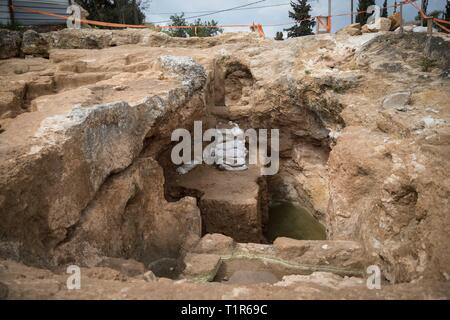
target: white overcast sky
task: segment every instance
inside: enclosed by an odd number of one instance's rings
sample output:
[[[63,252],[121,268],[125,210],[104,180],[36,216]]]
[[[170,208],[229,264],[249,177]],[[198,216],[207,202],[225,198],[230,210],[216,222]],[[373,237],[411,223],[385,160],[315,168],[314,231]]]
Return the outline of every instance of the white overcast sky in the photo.
[[[221,24],[250,24],[253,22],[262,23],[267,37],[273,37],[277,31],[281,30],[290,26],[283,26],[271,27],[266,25],[273,24],[280,24],[293,22],[288,16],[289,6],[289,0],[267,0],[251,6],[262,6],[276,4],[287,4],[284,6],[247,10],[232,11],[201,17],[202,20],[216,19]],[[169,14],[161,14],[161,13],[184,12],[208,11],[221,10],[258,1],[256,0],[156,0],[152,0],[150,8],[146,13],[146,21],[155,22],[169,20]],[[328,7],[328,0],[311,0],[310,3],[312,7],[312,15],[327,15]],[[332,14],[346,13],[350,11],[350,6],[351,0],[332,0]],[[337,31],[345,25],[350,23],[350,17],[333,17],[333,31]],[[446,0],[429,0],[429,4],[428,11],[439,10],[444,10]],[[417,13],[412,5],[406,5],[404,12],[407,20],[413,20]],[[225,31],[247,31],[249,28],[226,28]],[[198,15],[194,13],[185,13],[186,17]],[[354,10],[356,11],[358,0],[354,0]],[[376,0],[376,3],[381,6],[384,0]],[[395,0],[388,0],[388,5],[392,5]],[[167,24],[165,23],[158,23],[161,25]],[[394,9],[390,8],[389,13]],[[191,22],[196,19],[190,19]]]

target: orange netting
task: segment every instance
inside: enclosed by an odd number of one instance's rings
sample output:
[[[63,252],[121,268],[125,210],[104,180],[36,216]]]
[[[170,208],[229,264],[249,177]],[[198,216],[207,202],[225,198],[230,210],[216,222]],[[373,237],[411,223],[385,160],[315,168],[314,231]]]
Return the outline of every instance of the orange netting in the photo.
[[[430,20],[435,24],[445,31],[449,33],[450,33],[450,30],[441,24],[441,23],[450,24],[450,22],[445,20],[439,19],[434,17],[428,16],[423,12],[422,8],[419,7],[415,2],[416,1],[406,0],[406,3],[410,3],[412,5],[418,10],[420,14],[423,19]]]
[[[261,37],[265,37],[262,24],[234,24],[214,26],[197,25],[195,26],[178,26],[142,25],[138,25],[114,23],[85,19],[77,19],[80,23],[106,27],[127,28],[149,28],[158,30],[159,29],[179,29],[202,28],[217,28],[240,27],[249,27],[253,31],[258,32]],[[398,7],[404,4],[410,4],[416,8],[424,20],[425,19],[430,19],[443,30],[450,33],[450,30],[441,24],[450,24],[449,21],[431,17],[426,15],[420,7],[418,7],[414,0],[405,0],[404,2],[384,7],[382,8],[389,8]],[[298,21],[297,22],[317,20],[320,25],[326,28],[327,32],[331,32],[331,17],[348,16],[361,14],[367,11],[356,11],[354,12],[337,14],[329,16],[313,16],[309,18]],[[18,9],[26,12],[39,14],[53,17],[66,20],[74,18],[72,17],[23,7],[15,6],[10,7],[14,10]],[[285,24],[270,24],[264,25],[271,27],[289,25],[294,23],[287,23]],[[323,22],[322,18],[327,18],[326,26]]]

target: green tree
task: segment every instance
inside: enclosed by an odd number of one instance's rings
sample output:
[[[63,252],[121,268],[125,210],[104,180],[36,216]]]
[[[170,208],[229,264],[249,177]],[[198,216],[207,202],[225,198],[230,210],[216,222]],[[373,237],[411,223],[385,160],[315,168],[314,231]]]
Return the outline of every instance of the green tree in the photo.
[[[143,11],[148,7],[149,0],[77,0],[72,2],[77,3],[89,12],[89,19],[94,20],[117,23],[128,24],[141,24],[145,22],[145,15]]]
[[[276,32],[276,35],[274,39],[279,41],[284,40],[283,33],[281,32]]]
[[[366,12],[368,7],[372,5],[375,5],[375,0],[359,0],[358,5],[358,10],[357,8],[358,13],[356,17],[356,22],[361,24],[362,25],[366,24],[367,20],[367,19],[370,15]]]
[[[214,20],[214,19],[210,21],[206,21],[202,22],[200,18],[194,22],[189,25],[193,27],[189,29],[186,29],[187,34],[191,37],[211,37],[223,32],[223,29],[219,28],[217,28],[219,22]],[[196,29],[195,26],[200,26],[202,27]]]
[[[291,4],[293,11],[289,11],[289,17],[296,21],[295,25],[290,28],[286,29],[288,38],[295,37],[304,36],[313,34],[312,29],[315,25],[315,21],[310,20],[311,18],[310,12],[311,10],[311,5],[307,3],[307,0],[297,0],[298,3],[291,1],[290,5]]]
[[[397,4],[398,6],[397,0],[395,0],[394,4],[394,8],[393,13],[396,13],[397,11]]]
[[[219,22],[214,20],[208,21],[201,21],[201,19],[198,19],[192,23],[188,23],[185,18],[183,13],[180,15],[176,15],[170,16],[171,26],[191,26],[191,28],[176,28],[169,30],[168,34],[174,37],[195,37],[193,36],[202,37],[211,37],[223,32],[223,29],[217,27]],[[196,29],[195,26],[202,26]]]
[[[447,0],[445,9],[444,18],[446,21],[450,21],[450,0]]]
[[[381,14],[381,17],[386,17],[387,19],[388,15],[387,0],[384,0],[383,6]]]
[[[171,21],[170,26],[181,26],[179,27],[187,26],[187,22],[185,18],[184,17],[184,12],[180,15],[176,14],[169,17]],[[174,29],[169,29],[168,34],[173,37],[183,37],[183,38],[187,37],[187,29],[183,28],[172,28]]]

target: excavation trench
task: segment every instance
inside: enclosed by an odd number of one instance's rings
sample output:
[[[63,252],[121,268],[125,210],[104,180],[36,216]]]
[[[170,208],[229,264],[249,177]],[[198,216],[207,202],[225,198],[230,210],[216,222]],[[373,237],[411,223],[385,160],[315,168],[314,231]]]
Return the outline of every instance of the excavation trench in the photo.
[[[404,282],[429,276],[442,278],[445,236],[442,212],[445,203],[440,186],[446,186],[439,171],[442,155],[440,149],[445,120],[444,97],[424,79],[437,79],[416,70],[417,51],[409,34],[401,37],[379,36],[374,42],[365,36],[341,43],[347,37],[305,39],[297,43],[271,43],[254,39],[250,45],[238,42],[245,40],[189,39],[185,41],[145,38],[145,45],[127,46],[98,50],[52,50],[52,60],[27,59],[2,62],[4,108],[0,123],[2,151],[0,210],[0,257],[50,269],[76,265],[89,269],[100,267],[118,269],[134,263],[139,277],[150,269],[159,277],[229,283],[274,283],[289,275],[307,275],[320,271],[346,276],[361,276],[368,265],[379,264],[389,281]],[[222,171],[214,165],[201,164],[186,174],[180,175],[170,157],[172,148],[171,133],[180,127],[191,131],[196,120],[203,121],[203,131],[231,121],[244,130],[279,129],[279,172],[265,177],[256,165],[239,172]],[[385,94],[405,96],[409,91],[411,98],[405,108],[384,108]],[[413,80],[399,83],[398,73],[388,71],[391,65],[410,74]],[[392,57],[378,55],[387,44],[394,50]],[[429,173],[437,183],[429,189]]]
[[[325,227],[315,218],[319,215],[314,209],[308,196],[305,192],[302,200],[294,194],[288,194],[285,190],[290,183],[285,172],[289,170],[291,175],[295,175],[304,170],[295,158],[305,156],[307,162],[313,166],[321,165],[325,167],[329,149],[322,132],[319,138],[316,133],[309,134],[309,128],[298,128],[303,124],[290,121],[286,123],[279,122],[277,118],[267,119],[265,114],[254,116],[244,110],[253,109],[255,80],[249,67],[234,57],[223,57],[215,60],[205,88],[205,113],[202,118],[203,130],[227,126],[232,122],[243,129],[278,129],[280,133],[280,164],[279,173],[273,176],[267,176],[263,174],[260,166],[249,164],[249,154],[246,159],[248,170],[240,171],[228,171],[220,170],[214,165],[201,164],[186,174],[179,174],[171,160],[171,153],[174,142],[159,154],[158,161],[163,169],[165,178],[165,196],[168,201],[177,201],[185,196],[195,196],[202,215],[202,234],[213,233],[221,233],[231,237],[238,242],[271,243],[278,237],[284,236],[302,240],[322,240],[326,238]],[[314,114],[302,116],[309,126],[311,122],[319,123]],[[186,127],[194,137],[194,126],[191,122]],[[312,131],[327,131],[316,124]],[[249,145],[250,141],[246,138],[246,148],[251,152]],[[209,143],[203,142],[203,149]],[[270,151],[270,138],[268,137],[269,147]]]
[[[272,244],[277,238],[285,237],[297,240],[326,240],[326,232],[323,222],[323,212],[318,214],[306,192],[287,192],[286,189],[303,189],[299,182],[293,183],[291,177],[301,173],[306,170],[297,164],[304,153],[306,162],[314,167],[324,168],[329,150],[325,142],[310,136],[307,131],[299,134],[300,130],[290,123],[288,128],[277,122],[272,123],[264,119],[251,119],[247,116],[240,116],[241,110],[252,107],[249,103],[253,78],[249,69],[235,61],[222,62],[215,63],[214,78],[209,80],[210,91],[206,98],[206,113],[201,119],[204,125],[203,130],[220,126],[231,121],[245,129],[254,124],[280,130],[282,147],[279,173],[274,176],[264,176],[258,165],[249,165],[248,169],[243,171],[228,171],[219,169],[216,165],[201,164],[185,174],[180,174],[171,159],[171,152],[176,142],[166,146],[159,154],[157,159],[164,172],[164,192],[167,202],[177,202],[187,196],[196,198],[201,213],[202,235],[221,234],[240,244],[261,244],[265,250],[273,250]],[[222,256],[222,261],[212,280],[222,282],[242,282],[244,278],[256,282],[275,282],[288,274],[308,274],[314,271],[317,267],[292,264],[274,257],[266,260],[243,254],[238,254],[232,258]],[[193,135],[194,123],[184,126]],[[293,126],[298,134],[292,134]]]
[[[44,239],[52,250],[47,265],[64,265],[74,263],[89,267],[111,265],[108,257],[137,260],[160,277],[175,278],[184,277],[199,279],[199,274],[189,274],[189,265],[202,266],[204,262],[189,261],[189,254],[195,254],[196,243],[214,234],[220,234],[237,245],[229,252],[219,254],[221,261],[208,276],[208,281],[242,281],[232,277],[236,271],[261,272],[255,275],[255,281],[270,282],[287,274],[307,274],[317,270],[354,274],[356,269],[351,263],[342,268],[339,261],[336,269],[321,266],[322,260],[315,258],[326,238],[324,224],[325,209],[309,192],[313,189],[320,189],[325,196],[320,197],[323,205],[327,197],[326,181],[323,177],[329,152],[327,130],[319,116],[309,108],[300,93],[283,105],[276,99],[270,112],[255,113],[255,79],[249,66],[233,58],[215,60],[203,88],[193,92],[185,101],[187,95],[175,87],[176,81],[168,81],[151,73],[141,86],[90,86],[97,100],[104,103],[121,98],[125,91],[132,98],[139,98],[146,87],[152,87],[157,91],[173,84],[169,110],[157,120],[157,124],[144,132],[146,112],[133,115],[137,131],[143,130],[143,145],[136,143],[136,157],[124,167],[120,166],[98,182],[100,186],[83,208],[81,216],[66,228],[61,228],[64,232],[59,241]],[[171,159],[171,151],[175,143],[170,142],[171,133],[181,126],[192,132],[195,120],[202,120],[204,130],[233,122],[243,129],[280,129],[280,171],[273,176],[264,176],[259,165],[250,165],[245,171],[223,171],[212,165],[202,164],[181,176]],[[277,240],[283,237],[315,243],[300,243],[300,252],[311,252],[302,258],[279,255],[275,249]],[[118,128],[116,115],[104,119],[108,123],[102,131],[89,133],[89,138],[99,136],[99,147],[109,135],[102,136],[108,129],[121,138],[123,133],[114,131]],[[156,104],[149,107],[139,101],[131,110],[158,109],[161,100],[155,99],[148,102]],[[297,87],[280,87],[276,84],[265,89],[279,94]],[[108,152],[114,155],[116,144],[128,145],[124,137],[121,141],[111,140]],[[38,101],[46,102],[50,95],[33,99],[32,104],[39,110]],[[78,152],[80,139],[73,139],[74,152]],[[50,97],[65,100],[65,91]],[[93,103],[88,96],[84,102],[88,106]],[[126,111],[123,116],[125,122],[131,117]],[[105,153],[105,164],[111,157]],[[314,181],[312,188],[307,184]],[[175,57],[172,62],[179,63]]]
[[[167,149],[159,159],[159,163],[164,168],[165,182],[165,196],[168,201],[175,202],[187,196],[195,197],[202,216],[202,235],[216,233],[224,234],[241,243],[271,243],[278,237],[287,237],[300,240],[322,240],[326,239],[325,227],[317,220],[309,209],[300,205],[298,201],[294,203],[287,199],[279,199],[279,192],[274,192],[273,188],[268,188],[267,178],[261,175],[259,166],[250,166],[248,170],[235,172],[221,170],[213,165],[201,164],[185,174],[179,174],[176,170],[177,166],[170,164],[170,149]]]

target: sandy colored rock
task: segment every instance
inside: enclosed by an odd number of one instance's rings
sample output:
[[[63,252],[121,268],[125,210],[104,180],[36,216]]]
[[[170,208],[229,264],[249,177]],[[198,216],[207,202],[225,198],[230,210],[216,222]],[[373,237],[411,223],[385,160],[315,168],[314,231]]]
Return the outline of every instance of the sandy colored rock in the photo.
[[[348,267],[356,269],[362,269],[368,262],[364,250],[361,245],[356,242],[346,241],[320,241],[294,240],[294,239],[279,237],[274,242],[274,247],[276,256],[288,261],[293,261],[310,265],[330,265],[338,267]]]
[[[392,15],[388,17],[391,21],[390,31],[394,31],[395,30],[399,27],[400,27],[401,19],[400,13],[398,12],[397,12]]]
[[[184,190],[194,190],[200,195],[199,206],[202,213],[202,219],[205,230],[209,233],[215,233],[220,232],[240,242],[259,242],[263,241],[262,225],[267,217],[267,203],[262,202],[261,199],[264,195],[264,185],[260,186],[258,182],[261,175],[259,166],[251,166],[248,170],[242,171],[221,171],[211,166],[201,165],[184,175],[178,175],[173,178],[177,188],[181,188]]]
[[[383,107],[386,108],[401,108],[409,104],[410,102],[411,96],[411,92],[405,91],[407,92],[398,92],[385,97],[383,101]]]
[[[279,286],[284,287],[295,285],[310,283],[316,284],[327,287],[334,288],[356,287],[358,286],[362,288],[365,286],[365,280],[361,278],[353,277],[341,277],[335,274],[326,272],[314,272],[309,275],[292,275],[284,276],[282,280],[276,283],[275,286]]]
[[[156,281],[157,279],[157,278],[153,272],[149,270],[150,271],[146,271],[143,275],[143,279],[144,277],[145,281],[149,282]]]
[[[366,24],[368,28],[371,32],[390,31],[391,25],[391,19],[382,17],[381,17],[372,24]]]
[[[221,262],[220,256],[212,254],[192,254],[190,253],[185,257],[184,262],[186,266],[183,272],[183,276],[190,279],[197,281],[212,281],[214,278],[217,272]]]
[[[355,36],[360,35],[362,34],[361,29],[361,24],[359,23],[355,23],[346,26],[337,32],[335,33],[338,34],[347,34],[350,36]]]
[[[15,157],[16,152],[24,151],[26,156],[20,159],[22,166],[16,163],[2,161],[2,180],[8,187],[2,188],[2,207],[0,215],[5,219],[2,227],[6,229],[9,222],[16,223],[22,219],[28,220],[27,215],[32,211],[39,216],[35,224],[20,223],[28,231],[16,229],[13,233],[8,231],[10,239],[20,239],[22,244],[33,243],[31,252],[41,251],[33,257],[42,257],[57,245],[69,245],[74,230],[83,225],[80,219],[82,210],[88,206],[95,208],[95,195],[107,177],[128,167],[140,152],[146,135],[150,133],[156,120],[179,107],[191,103],[183,112],[188,116],[203,107],[194,93],[201,88],[205,80],[203,67],[195,64],[191,58],[179,58],[171,60],[167,55],[165,60],[158,63],[160,69],[169,72],[180,63],[184,65],[172,79],[164,81],[156,80],[151,71],[134,84],[128,97],[128,102],[116,100],[118,95],[127,92],[116,90],[112,81],[104,87],[98,83],[90,88],[84,88],[69,97],[64,90],[50,99],[35,104],[36,112],[27,113],[6,127],[1,136],[2,158]],[[45,182],[43,187],[38,183],[21,183],[22,179],[38,179]],[[185,200],[182,205],[186,209],[194,208],[196,204]],[[109,205],[126,204],[127,198],[122,198],[117,202],[108,202]],[[47,193],[54,199],[42,200],[38,194]],[[89,245],[81,249],[91,252],[94,257],[96,250]],[[131,197],[136,194],[133,186],[125,192]],[[99,229],[106,238],[115,234],[104,232],[107,228]],[[103,88],[108,88],[112,94],[103,96]],[[104,190],[105,197],[113,197],[111,191]],[[88,105],[94,102],[94,107],[82,107],[83,102]],[[12,194],[22,191],[22,196],[17,197]],[[154,95],[162,92],[167,93],[161,97]],[[7,169],[9,165],[16,166],[14,170]],[[117,213],[125,208],[116,207]],[[53,148],[60,143],[63,148]],[[44,244],[44,236],[49,242]],[[141,91],[146,88],[152,92]],[[31,175],[27,170],[37,173]],[[189,236],[187,241],[194,242]],[[102,96],[106,99],[102,104]],[[163,247],[171,247],[165,243]],[[198,227],[198,222],[192,222]],[[116,81],[121,82],[120,76]],[[20,136],[14,132],[21,132]]]
[[[234,284],[242,284],[263,283],[268,283],[272,284],[278,281],[277,277],[271,273],[267,271],[244,271],[240,270],[242,271],[237,271],[232,274],[227,283]]]
[[[199,242],[193,250],[193,252],[198,253],[213,254],[226,255],[230,255],[234,249],[235,243],[233,238],[220,234],[207,234],[203,236]]]
[[[123,298],[167,298],[230,299],[243,298],[338,299],[448,298],[449,255],[448,184],[449,91],[444,75],[449,66],[449,40],[444,34],[435,34],[431,40],[434,67],[427,73],[420,69],[426,36],[422,33],[368,33],[355,37],[325,34],[282,41],[258,38],[257,34],[226,34],[216,37],[179,39],[146,30],[80,30],[40,34],[49,45],[49,60],[35,57],[0,61],[2,112],[0,142],[0,257],[16,260],[4,262],[0,279],[9,289],[8,298]],[[289,240],[272,244],[236,243],[231,256],[224,257],[216,276],[225,282],[237,271],[269,272],[280,280],[288,275],[311,276],[282,288],[268,283],[240,284],[210,283],[206,285],[178,279],[185,253],[192,251],[202,235],[200,212],[206,210],[222,224],[211,232],[228,233],[245,241],[263,241],[263,219],[246,219],[258,216],[256,200],[248,207],[233,207],[233,198],[256,198],[258,185],[256,177],[232,195],[216,191],[227,200],[203,207],[198,185],[171,194],[171,162],[163,156],[171,151],[170,133],[177,128],[192,129],[193,120],[203,120],[205,128],[232,118],[243,128],[280,128],[280,173],[267,181],[269,194],[304,206],[327,227],[327,241]],[[162,278],[149,282],[142,277],[135,278],[96,264],[109,257],[133,258]],[[367,264],[380,265],[384,289],[374,292],[355,282],[342,289],[337,275],[364,276]],[[64,264],[79,260],[88,279],[82,292],[67,292]],[[393,108],[383,108],[384,97],[401,92],[412,92],[407,110]],[[319,270],[333,275],[310,275]]]
[[[20,33],[16,31],[12,31],[5,29],[0,29],[0,59],[6,59],[18,56],[20,52],[21,38]]]
[[[21,50],[25,55],[29,55],[47,57],[49,56],[48,49],[48,44],[46,40],[37,32],[33,30],[28,30],[23,33],[22,37],[22,41]]]
[[[324,283],[315,283],[311,281],[295,282],[287,288],[268,284],[256,284],[247,286],[240,284],[235,285],[210,282],[206,291],[204,283],[179,282],[166,279],[149,282],[144,280],[134,279],[129,282],[124,282],[122,278],[102,279],[96,277],[91,277],[84,267],[81,271],[86,277],[82,285],[83,290],[66,290],[67,273],[50,273],[43,277],[40,269],[24,266],[10,261],[6,262],[9,271],[5,273],[0,273],[0,281],[9,286],[8,299],[93,299],[101,297],[105,299],[197,299],[205,300],[218,299],[296,299],[308,300],[321,299],[423,299],[447,299],[450,285],[445,282],[436,282],[390,285],[384,285],[381,290],[369,290],[358,285],[340,288],[336,288]]]
[[[72,233],[68,239],[55,250],[57,262],[70,261],[90,266],[96,263],[100,256],[117,256],[124,252],[147,264],[162,258],[176,258],[182,250],[193,246],[200,237],[200,214],[195,199],[186,198],[176,203],[168,203],[164,200],[163,191],[162,172],[158,165],[150,159],[141,159],[124,172],[110,180],[108,184],[104,186],[86,212],[83,220]],[[124,268],[128,269],[126,261],[107,258],[102,260],[99,264],[115,269],[123,269],[120,265],[125,264]],[[164,215],[158,214],[164,211]],[[131,273],[125,270],[125,274]]]

